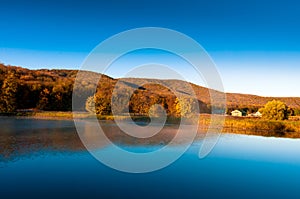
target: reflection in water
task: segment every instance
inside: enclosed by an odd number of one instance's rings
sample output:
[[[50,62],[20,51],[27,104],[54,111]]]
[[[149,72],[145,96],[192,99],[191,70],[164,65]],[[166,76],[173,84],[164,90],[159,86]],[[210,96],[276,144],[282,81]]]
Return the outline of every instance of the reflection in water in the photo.
[[[171,165],[156,172],[135,175],[116,171],[98,162],[84,148],[75,130],[73,121],[55,121],[7,118],[0,118],[0,185],[1,198],[52,198],[163,198],[280,198],[300,198],[300,192],[299,186],[300,180],[300,140],[281,138],[271,138],[231,134],[223,134],[213,151],[205,159],[198,159],[198,152],[202,141],[196,141],[184,155]],[[169,126],[164,129],[164,134],[157,135],[156,139],[152,138],[145,140],[137,140],[117,130],[113,122],[102,122],[103,127],[112,140],[120,144],[130,144],[129,148],[135,152],[143,152],[158,148],[149,146],[159,144],[164,137],[167,142],[176,132],[176,126]],[[93,139],[95,135],[94,126],[83,120],[82,125],[85,139]],[[95,142],[95,147],[104,147],[107,151],[111,148],[104,141]]]
[[[27,119],[5,118],[1,118],[0,123],[2,127],[0,135],[0,161],[13,160],[22,156],[34,155],[43,153],[43,151],[56,151],[63,152],[84,150],[84,147],[81,142],[76,132],[74,125],[72,121],[53,121],[41,120]]]
[[[86,150],[78,135],[72,120],[41,120],[24,118],[26,119],[2,117],[0,121],[0,125],[3,127],[0,132],[0,161],[9,161],[17,159],[24,156],[41,155],[44,151],[59,152],[63,152],[82,151]],[[101,126],[107,137],[112,142],[120,147],[126,148],[126,146],[145,146],[149,145],[154,146],[159,146],[154,149],[157,150],[170,142],[177,133],[178,126],[174,125],[166,125],[160,132],[149,138],[138,138],[130,136],[122,131],[111,121],[101,121]],[[91,148],[99,149],[107,146],[109,143],[104,136],[100,137],[96,127],[99,125],[95,122],[89,121],[82,121],[80,127],[83,128],[81,139],[92,145]],[[180,144],[186,141],[186,137],[189,133],[188,127],[186,130],[179,135],[178,134],[180,142],[174,144]]]

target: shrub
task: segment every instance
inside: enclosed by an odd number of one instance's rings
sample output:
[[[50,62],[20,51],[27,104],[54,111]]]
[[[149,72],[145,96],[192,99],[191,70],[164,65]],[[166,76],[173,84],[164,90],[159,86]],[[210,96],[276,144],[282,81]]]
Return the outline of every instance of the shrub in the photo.
[[[283,120],[288,119],[288,115],[289,113],[288,108],[286,104],[282,102],[277,100],[272,100],[274,101],[270,101],[262,108],[258,110],[262,113],[262,117],[269,120]]]

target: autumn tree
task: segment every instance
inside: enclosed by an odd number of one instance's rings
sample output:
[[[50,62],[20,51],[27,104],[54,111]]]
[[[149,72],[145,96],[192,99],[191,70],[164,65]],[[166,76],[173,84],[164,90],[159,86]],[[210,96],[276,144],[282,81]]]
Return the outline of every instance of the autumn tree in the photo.
[[[96,114],[99,115],[111,115],[111,93],[109,96],[108,93],[101,92],[97,92],[95,95],[95,104]]]
[[[270,101],[262,108],[258,111],[262,113],[262,117],[266,119],[273,120],[283,120],[288,119],[289,111],[289,110],[286,104],[278,100],[272,100],[274,101]]]
[[[188,118],[193,116],[194,115],[198,113],[197,107],[198,105],[199,107],[198,102],[196,99],[187,97],[182,97],[179,99],[177,98],[175,102],[176,104],[177,116],[182,117],[184,117]]]
[[[129,111],[129,99],[130,91],[127,89],[122,89],[112,95],[112,106],[114,113],[119,115],[121,114]]]
[[[96,113],[95,104],[95,96],[91,96],[87,98],[85,106],[86,111],[88,111],[90,113]]]
[[[17,108],[17,97],[18,86],[15,75],[14,73],[9,73],[5,79],[3,83],[1,91],[0,106],[0,111],[8,113],[15,112]]]
[[[68,83],[63,82],[59,82],[53,86],[51,94],[52,105],[51,109],[54,110],[62,110],[66,111],[67,110],[71,110],[72,98],[72,88],[71,84],[67,82]]]
[[[149,110],[149,116],[156,117],[161,117],[165,116],[166,112],[166,111],[162,105],[158,104],[155,104],[151,106]]]
[[[39,97],[39,101],[37,105],[37,108],[43,110],[45,110],[47,107],[49,103],[50,91],[46,88],[44,88],[40,93]]]

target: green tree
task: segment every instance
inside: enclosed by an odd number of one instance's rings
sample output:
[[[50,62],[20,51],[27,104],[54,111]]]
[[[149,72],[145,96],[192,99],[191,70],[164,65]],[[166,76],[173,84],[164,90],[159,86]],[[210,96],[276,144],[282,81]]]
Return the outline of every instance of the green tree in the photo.
[[[12,113],[10,112],[15,112],[17,108],[17,97],[18,85],[16,80],[17,80],[14,73],[9,73],[3,83],[1,91],[0,110],[1,112]]]
[[[260,110],[258,111],[262,113],[262,117],[266,119],[273,120],[283,120],[288,119],[289,113],[288,108],[286,104],[278,100],[271,100],[273,101],[269,101],[263,108],[259,109]]]

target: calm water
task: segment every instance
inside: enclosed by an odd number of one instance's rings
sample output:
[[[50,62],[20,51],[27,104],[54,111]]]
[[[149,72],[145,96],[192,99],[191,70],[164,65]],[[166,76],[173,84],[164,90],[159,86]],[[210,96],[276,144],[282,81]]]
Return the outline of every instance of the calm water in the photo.
[[[195,141],[189,150],[177,161],[164,169],[150,173],[142,174],[132,174],[120,172],[107,167],[100,163],[87,152],[81,143],[77,135],[72,121],[55,121],[24,119],[0,118],[0,194],[1,198],[77,198],[165,198],[275,198],[300,198],[300,140],[269,138],[229,134],[222,135],[214,150],[205,159],[198,159],[198,152],[202,140]],[[141,151],[157,147],[150,144],[139,143],[134,146],[129,139],[128,143],[130,150]],[[109,150],[110,145],[103,145],[102,148]],[[177,146],[173,146],[175,151]]]

